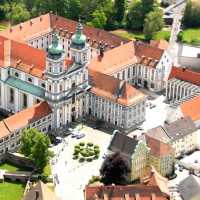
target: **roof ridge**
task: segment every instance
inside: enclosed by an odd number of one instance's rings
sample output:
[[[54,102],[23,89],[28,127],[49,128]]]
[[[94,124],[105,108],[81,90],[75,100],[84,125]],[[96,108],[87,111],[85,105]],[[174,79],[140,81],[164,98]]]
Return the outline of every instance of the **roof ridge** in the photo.
[[[10,133],[12,132],[9,128],[5,121],[3,119],[2,121]],[[8,116],[8,118],[9,118],[9,117]]]

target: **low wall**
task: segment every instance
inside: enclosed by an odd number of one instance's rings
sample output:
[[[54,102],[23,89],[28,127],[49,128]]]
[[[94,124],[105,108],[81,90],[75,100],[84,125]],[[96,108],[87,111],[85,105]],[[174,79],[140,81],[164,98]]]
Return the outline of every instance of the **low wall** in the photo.
[[[19,155],[14,153],[6,153],[4,159],[5,161],[17,166],[21,166],[25,168],[32,169],[34,169],[34,165],[30,159]]]
[[[22,171],[18,172],[6,172],[4,175],[4,179],[15,182],[16,181],[22,182],[25,183],[29,180],[31,176],[31,172],[25,172]]]

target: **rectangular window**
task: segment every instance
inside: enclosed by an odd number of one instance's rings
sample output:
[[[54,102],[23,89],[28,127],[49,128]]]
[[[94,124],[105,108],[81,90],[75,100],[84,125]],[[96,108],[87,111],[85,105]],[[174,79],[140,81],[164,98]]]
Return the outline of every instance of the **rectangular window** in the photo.
[[[27,95],[25,94],[23,94],[23,107],[26,108],[27,106]]]
[[[10,98],[9,99],[10,103],[14,103],[14,89],[12,88],[10,88]]]

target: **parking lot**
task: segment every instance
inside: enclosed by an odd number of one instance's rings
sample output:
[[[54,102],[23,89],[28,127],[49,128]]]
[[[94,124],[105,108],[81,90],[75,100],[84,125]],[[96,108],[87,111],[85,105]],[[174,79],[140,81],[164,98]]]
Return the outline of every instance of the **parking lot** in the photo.
[[[52,172],[56,185],[55,189],[56,193],[61,200],[72,199],[77,199],[81,200],[84,198],[83,191],[84,187],[88,182],[92,175],[99,175],[99,170],[102,164],[103,160],[103,156],[106,151],[111,139],[111,135],[101,131],[85,126],[80,131],[86,135],[80,139],[73,138],[70,136],[65,137],[62,143],[52,148],[56,156],[52,160]],[[73,154],[74,146],[82,142],[91,142],[100,147],[100,156],[98,160],[94,160],[91,162],[86,162],[81,163],[77,160],[72,160]]]

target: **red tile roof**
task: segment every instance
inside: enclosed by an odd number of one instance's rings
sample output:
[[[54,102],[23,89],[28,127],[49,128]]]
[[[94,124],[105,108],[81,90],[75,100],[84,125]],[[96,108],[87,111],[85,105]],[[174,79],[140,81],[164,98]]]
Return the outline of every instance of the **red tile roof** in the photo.
[[[125,81],[121,81],[111,76],[100,73],[93,70],[89,70],[90,81],[92,86],[91,91],[93,93],[100,96],[107,98],[116,103],[118,103],[127,106],[131,105],[136,103],[146,97],[145,96],[145,95],[138,90],[137,90],[132,86],[126,82]]]
[[[39,78],[44,79],[44,73],[46,65],[46,52],[42,50],[31,47],[23,43],[21,43],[11,40],[5,38],[1,36],[0,37],[0,67],[9,66],[30,74]]]
[[[168,79],[170,80],[170,79],[174,78],[184,81],[194,84],[198,86],[200,86],[200,73],[187,69],[180,67],[172,67],[172,69]]]
[[[3,121],[11,133],[12,132],[16,130],[20,130],[19,129],[23,128],[29,124],[42,118],[48,115],[52,112],[50,107],[49,106],[47,102],[42,102],[38,104],[37,104],[30,108],[28,108],[9,117],[3,120]]]
[[[90,62],[88,68],[91,69],[107,74],[112,74],[116,71],[118,71],[121,69],[122,69],[128,65],[133,64],[137,62],[137,59],[135,55],[135,51],[134,46],[132,41],[126,44],[125,44],[113,49],[106,52],[104,54],[103,58],[97,57],[93,58]]]
[[[151,175],[147,177],[146,181],[140,184],[134,185],[128,185],[124,186],[120,185],[112,185],[106,186],[102,185],[94,186],[87,185],[85,189],[85,200],[122,200],[120,199],[129,200],[167,200],[169,199],[168,180],[157,173],[155,169],[152,169],[150,174]]]
[[[146,137],[146,141],[147,145],[150,149],[150,154],[156,157],[162,158],[163,157],[169,155],[173,155],[174,153],[174,151],[170,145],[161,141],[158,139],[154,138],[147,134],[144,136]]]
[[[150,46],[155,47],[160,49],[165,50],[168,48],[169,44],[166,40],[151,40],[150,42]]]
[[[0,139],[1,139],[9,135],[10,135],[11,132],[9,130],[4,122],[5,121],[0,121]]]
[[[39,36],[39,35],[47,33],[53,29],[54,27],[58,29],[67,30],[70,36],[71,32],[75,32],[77,22],[58,16],[51,14],[47,13],[49,14],[42,15],[33,19],[29,20],[25,22],[12,27],[11,29],[9,28],[0,32],[0,34],[13,40],[22,41],[26,42],[25,41],[31,38]],[[88,38],[89,38],[94,41],[98,42],[103,41],[103,42],[108,44],[109,45],[117,46],[121,45],[122,42],[127,42],[128,40],[122,38],[106,31],[99,29],[98,29],[84,25],[84,32]]]
[[[158,200],[168,200],[168,196],[161,193],[158,187],[154,186],[148,186],[137,184],[139,185],[132,185],[120,186],[116,185],[106,186],[86,186],[85,191],[85,200],[122,200],[120,199],[129,200],[153,200],[151,199]],[[151,198],[154,197],[156,198]]]
[[[187,101],[183,102],[180,106],[181,111],[184,117],[188,117],[188,116],[194,121],[200,120],[200,96],[196,96],[198,97],[195,97]]]
[[[162,56],[164,52],[164,50],[159,49],[143,43],[137,42],[132,42],[132,41],[128,43],[115,48],[106,52],[105,52],[103,57],[96,57],[91,60],[89,64],[89,69],[95,70],[103,73],[111,75],[118,71],[119,71],[125,68],[129,65],[136,63],[142,63],[150,67],[156,67],[158,62]]]

